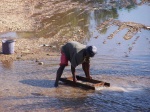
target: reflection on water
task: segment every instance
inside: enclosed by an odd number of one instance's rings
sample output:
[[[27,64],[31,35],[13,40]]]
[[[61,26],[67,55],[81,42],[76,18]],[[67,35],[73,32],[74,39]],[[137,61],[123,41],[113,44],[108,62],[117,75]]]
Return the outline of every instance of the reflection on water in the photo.
[[[86,25],[88,22],[88,12],[86,10],[75,9],[71,10],[62,14],[58,14],[53,16],[53,17],[45,19],[42,22],[43,26],[42,30],[41,28],[37,34],[39,36],[48,37],[55,36],[57,33],[57,36],[60,32],[62,36],[72,36],[76,33],[78,33],[78,31],[82,29],[83,31],[87,32],[88,28],[83,25]]]
[[[10,39],[11,37],[11,39],[20,38],[34,38],[35,36],[34,32],[8,32],[0,34],[0,38]]]

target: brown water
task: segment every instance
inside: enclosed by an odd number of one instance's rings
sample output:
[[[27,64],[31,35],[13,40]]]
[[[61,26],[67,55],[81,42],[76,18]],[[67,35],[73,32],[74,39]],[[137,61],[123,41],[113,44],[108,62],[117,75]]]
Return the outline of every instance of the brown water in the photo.
[[[150,89],[149,87],[150,83],[149,67],[150,59],[148,56],[143,57],[129,58],[131,57],[125,58],[118,58],[103,56],[98,56],[92,60],[91,67],[91,71],[92,77],[96,79],[105,81],[110,83],[112,87],[106,88],[101,88],[101,90],[87,90],[80,88],[76,88],[65,85],[61,82],[58,88],[54,88],[53,83],[54,85],[55,76],[58,65],[59,59],[40,60],[44,62],[44,65],[39,65],[34,61],[28,61],[12,62],[7,64],[5,63],[1,63],[1,70],[0,68],[1,73],[0,78],[4,80],[1,83],[1,94],[0,103],[2,107],[6,110],[11,111],[46,111],[102,111],[140,111],[144,111],[148,112],[150,109],[149,105],[150,105],[149,99],[150,99],[149,95]],[[64,72],[63,77],[71,76],[70,67],[69,65]],[[77,74],[84,76],[80,65],[77,69]]]
[[[115,112],[121,111],[126,112],[150,112],[150,95],[149,97],[150,89],[150,37],[149,39],[150,31],[143,29],[137,33],[129,40],[126,40],[122,37],[127,33],[127,29],[122,30],[115,35],[112,39],[106,38],[113,32],[117,29],[117,26],[109,26],[101,31],[97,30],[97,26],[106,20],[112,18],[127,22],[134,22],[143,24],[150,27],[150,19],[149,10],[150,12],[149,2],[139,5],[133,3],[125,7],[119,2],[116,4],[117,8],[113,8],[109,5],[105,5],[101,6],[96,1],[93,9],[87,8],[83,10],[75,9],[61,15],[61,20],[60,15],[56,15],[52,18],[43,22],[43,24],[47,26],[45,29],[41,29],[38,33],[31,35],[37,35],[40,37],[55,36],[59,30],[61,35],[67,35],[72,36],[78,33],[77,31],[81,30],[85,32],[87,38],[85,38],[81,41],[89,45],[94,45],[98,48],[98,52],[96,56],[91,60],[91,74],[93,78],[105,81],[110,83],[111,87],[95,91],[91,90],[85,90],[81,88],[76,88],[65,85],[61,82],[59,88],[54,88],[53,84],[55,79],[57,68],[58,70],[59,57],[55,58],[56,59],[42,60],[44,65],[39,65],[34,61],[30,61],[0,62],[0,78],[5,80],[0,83],[1,92],[0,95],[5,97],[0,98],[0,104],[7,111],[66,111],[70,111],[77,112],[75,111],[92,112],[90,111],[99,112],[104,112],[108,111]],[[69,65],[65,70],[63,75],[64,77],[71,76],[70,67]],[[77,69],[77,74],[84,76],[80,65]],[[15,32],[19,37],[23,37],[23,33],[19,33]],[[97,7],[104,9],[105,10],[98,9]],[[61,29],[65,29],[62,32]],[[55,28],[52,30],[50,29]]]

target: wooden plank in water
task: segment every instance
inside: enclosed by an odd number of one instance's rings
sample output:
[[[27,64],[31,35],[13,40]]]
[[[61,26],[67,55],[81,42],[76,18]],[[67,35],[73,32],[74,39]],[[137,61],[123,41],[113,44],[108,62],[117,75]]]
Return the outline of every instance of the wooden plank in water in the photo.
[[[81,87],[83,87],[87,89],[91,89],[95,90],[100,87],[110,87],[110,83],[105,82],[93,79],[88,79],[84,77],[80,76],[76,76],[77,80],[76,84],[75,82],[74,84],[73,79],[72,77],[64,78],[60,78],[60,81],[64,82],[72,86]]]

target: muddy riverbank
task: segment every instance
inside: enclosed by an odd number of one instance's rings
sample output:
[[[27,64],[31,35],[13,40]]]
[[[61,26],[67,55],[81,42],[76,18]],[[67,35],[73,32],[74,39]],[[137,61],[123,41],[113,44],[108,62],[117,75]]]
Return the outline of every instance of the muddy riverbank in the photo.
[[[42,37],[38,38],[34,37],[35,38],[16,38],[12,39],[15,40],[15,44],[14,49],[15,47],[15,53],[11,55],[6,55],[2,54],[2,45],[0,46],[1,51],[0,56],[1,56],[0,61],[5,61],[5,60],[9,61],[16,60],[27,60],[44,59],[42,58],[47,59],[51,57],[49,56],[56,56],[60,55],[60,52],[61,46],[65,44],[66,42],[74,40],[74,41],[78,41],[82,43],[82,40],[86,38],[86,36],[83,31],[79,29],[74,29],[79,33],[76,33],[73,37],[69,36],[61,36],[61,34],[63,31],[62,32],[60,31],[55,35],[51,38],[46,38]],[[142,24],[131,22],[122,22],[117,20],[109,19],[100,24],[97,28],[98,31],[100,32],[106,28],[106,27],[108,28],[114,25],[115,26],[119,27],[106,38],[109,39],[109,40],[113,38],[120,32],[125,29],[129,29],[123,37],[125,40],[128,40],[132,38],[137,34],[135,33],[141,32],[141,30],[145,30],[149,31],[150,27]],[[136,44],[136,40],[137,41],[139,37],[138,35],[132,44]],[[0,38],[1,44],[2,44],[2,40],[7,38]],[[134,48],[130,47],[129,47],[129,52]],[[106,44],[106,39],[104,39],[103,44]],[[119,42],[116,44],[120,45],[121,43]],[[150,42],[148,38],[145,38],[149,41],[147,42]],[[97,36],[93,38],[98,38]],[[9,39],[9,36],[8,38]]]
[[[52,17],[54,14],[61,13],[76,7],[80,7],[83,6],[78,3],[80,2],[73,2],[69,0],[64,1],[60,0],[55,1],[53,0],[45,0],[41,1],[35,0],[1,0],[0,5],[0,12],[1,16],[0,21],[0,32],[13,31],[34,31],[41,27],[41,26],[40,22],[44,19]]]
[[[0,58],[1,56],[0,61],[12,61],[19,60],[17,61],[22,60],[34,60],[42,58],[50,58],[50,56],[53,56],[58,55],[60,54],[56,52],[56,47],[55,45],[51,45],[51,43],[47,42],[46,39],[37,39],[33,40],[29,39],[15,39],[15,44],[14,49],[15,47],[14,53],[9,55],[3,54],[1,50]],[[1,49],[3,48],[1,47],[0,47]]]
[[[0,43],[0,112],[47,112],[51,111],[58,112],[62,111],[67,112],[105,112],[109,111],[118,112],[122,111],[127,112],[150,112],[150,103],[149,99],[150,87],[150,40],[149,36],[150,32],[149,28],[150,24],[149,19],[150,21],[150,4],[149,0],[70,0],[44,0],[39,2],[39,0],[3,0],[0,4],[0,14],[1,12],[0,25],[1,29],[0,42],[4,39],[15,39],[15,53],[11,55],[6,55],[2,54],[2,47]],[[75,40],[88,45],[96,45],[98,51],[94,58],[91,59],[90,68],[90,73],[94,80],[95,79],[107,82],[111,85],[109,88],[102,87],[101,90],[94,91],[81,88],[72,87],[60,82],[58,88],[54,88],[54,84],[56,76],[56,71],[58,70],[60,57],[60,49],[63,44],[71,40]],[[63,73],[62,77],[68,77],[72,76],[70,69],[70,65],[66,67]],[[77,75],[85,76],[81,66],[77,66],[76,71]]]
[[[25,0],[27,1],[19,0],[4,0],[0,2],[0,12],[1,16],[0,21],[0,30],[1,34],[12,31],[31,32],[39,32],[40,28],[44,26],[43,25],[42,22],[46,20],[51,18],[53,16],[60,13],[65,12],[74,8],[84,8],[84,4],[79,3],[78,1],[73,1],[75,2],[68,0],[64,1],[60,0],[54,1],[55,0],[48,1],[50,0],[37,1],[39,0]],[[37,37],[34,35],[34,39],[28,38],[30,39],[20,38],[15,38],[15,53],[12,55],[3,55],[2,52],[2,47],[0,44],[0,61],[8,60],[24,60],[31,59],[29,60],[43,58],[48,58],[52,55],[56,55],[59,54],[60,47],[66,42],[68,41],[75,40],[79,41],[80,39],[75,36],[77,38],[69,37],[71,36],[66,37],[62,37],[61,32],[63,32],[64,31],[59,31],[57,35],[53,36],[48,36],[45,38],[41,37],[43,36]],[[79,31],[78,35],[83,35],[83,31]],[[0,38],[0,41],[2,41],[2,38]],[[8,38],[10,37],[6,37],[6,39]]]
[[[24,36],[25,35],[29,35],[25,33],[28,32],[35,35],[29,36],[26,38],[15,38],[15,53],[12,55],[2,55],[2,46],[0,46],[0,61],[8,60],[28,60],[44,58],[48,58],[52,55],[59,55],[59,51],[61,46],[65,43],[69,41],[75,40],[81,42],[81,43],[89,38],[86,33],[89,27],[88,18],[86,19],[83,15],[87,16],[88,13],[92,10],[96,12],[101,11],[105,11],[109,14],[110,13],[107,7],[116,7],[115,2],[111,2],[107,4],[105,3],[99,3],[95,5],[95,3],[91,1],[82,1],[82,2],[74,0],[73,1],[67,0],[63,1],[61,0],[53,1],[45,0],[41,1],[33,0],[28,0],[24,1],[20,0],[3,0],[0,4],[0,12],[1,16],[0,21],[0,31],[2,35],[5,32],[12,32],[10,31],[19,32],[25,32]],[[130,22],[124,22],[116,20],[110,18],[107,20],[102,22],[96,27],[100,33],[110,26],[115,26],[119,28],[111,34],[106,38],[111,39],[118,33],[125,29],[128,29],[128,32],[123,36],[126,40],[130,39],[139,32],[143,29],[148,31],[150,28],[149,26],[140,23]],[[131,4],[122,1],[120,4],[121,7],[126,7]],[[136,2],[134,1],[136,5],[141,5],[147,1]],[[0,38],[1,42],[5,37]],[[7,37],[6,35],[6,39],[10,37]],[[104,39],[104,44],[106,43]],[[89,34],[90,36],[93,34]],[[97,36],[94,37],[97,38]],[[82,26],[77,26],[80,25]]]

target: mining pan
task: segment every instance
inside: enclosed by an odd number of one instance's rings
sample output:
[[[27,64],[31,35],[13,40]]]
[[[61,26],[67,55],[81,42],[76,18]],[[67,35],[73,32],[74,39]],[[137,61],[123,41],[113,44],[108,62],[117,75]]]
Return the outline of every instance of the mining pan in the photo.
[[[72,77],[64,78],[60,78],[60,82],[61,81],[67,84],[68,85],[78,87],[82,87],[86,89],[100,90],[101,89],[104,87],[110,87],[110,83],[105,82],[93,79],[88,79],[84,77],[80,76],[76,76],[77,80],[76,84],[75,82],[74,84],[73,79]]]

